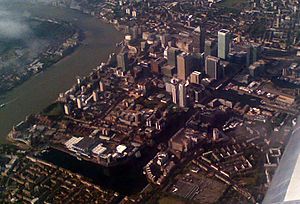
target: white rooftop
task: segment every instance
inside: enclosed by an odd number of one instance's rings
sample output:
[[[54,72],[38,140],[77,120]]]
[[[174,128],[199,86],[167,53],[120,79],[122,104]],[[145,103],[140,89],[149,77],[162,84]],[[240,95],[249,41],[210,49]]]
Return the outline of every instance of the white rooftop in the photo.
[[[118,145],[116,148],[116,149],[118,153],[122,153],[128,148],[124,145]]]
[[[72,148],[73,146],[74,145],[81,141],[83,138],[84,137],[73,137],[66,142],[65,143],[66,147],[68,148]]]
[[[106,147],[102,146],[102,144],[98,144],[92,151],[92,153],[93,153],[97,155],[104,153],[107,149]]]

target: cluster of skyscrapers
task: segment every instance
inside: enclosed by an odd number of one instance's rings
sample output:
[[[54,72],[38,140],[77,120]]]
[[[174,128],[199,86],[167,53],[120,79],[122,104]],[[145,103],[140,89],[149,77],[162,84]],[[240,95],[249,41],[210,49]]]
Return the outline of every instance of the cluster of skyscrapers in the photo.
[[[211,80],[221,80],[225,75],[226,60],[228,59],[231,41],[231,33],[229,30],[223,29],[218,32],[218,39],[206,39],[205,29],[199,26],[191,33],[192,43],[192,52],[183,52],[182,49],[172,46],[166,47],[166,52],[167,64],[165,65],[165,61],[161,60],[152,61],[152,72],[162,73],[164,75],[171,78],[170,82],[166,84],[167,90],[172,96],[172,101],[182,107],[186,107],[186,91],[187,83],[200,84],[201,80],[204,76]],[[117,63],[121,65],[121,63]]]

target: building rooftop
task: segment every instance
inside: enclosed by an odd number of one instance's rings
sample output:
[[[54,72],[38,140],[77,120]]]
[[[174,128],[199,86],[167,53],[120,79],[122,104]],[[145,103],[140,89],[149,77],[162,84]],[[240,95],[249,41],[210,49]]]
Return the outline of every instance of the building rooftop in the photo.
[[[76,144],[74,146],[81,149],[86,150],[91,149],[89,148],[93,148],[91,147],[94,146],[96,142],[94,138],[86,137],[83,138],[83,139]]]
[[[220,33],[224,33],[225,34],[230,32],[230,31],[226,29],[222,29],[218,32]]]

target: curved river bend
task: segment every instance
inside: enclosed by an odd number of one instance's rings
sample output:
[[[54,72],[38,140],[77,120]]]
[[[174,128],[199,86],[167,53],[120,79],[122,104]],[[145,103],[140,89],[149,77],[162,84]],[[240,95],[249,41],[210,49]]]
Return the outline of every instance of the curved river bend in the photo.
[[[112,26],[102,22],[100,20],[70,9],[65,9],[39,5],[18,4],[17,8],[23,12],[28,12],[33,16],[47,18],[47,17],[70,22],[82,29],[86,35],[82,45],[72,54],[66,57],[54,65],[50,67],[45,71],[33,77],[21,85],[17,87],[0,98],[0,104],[10,102],[6,106],[0,109],[0,143],[5,141],[6,136],[12,127],[16,124],[25,119],[26,115],[39,112],[57,98],[59,93],[68,90],[75,82],[75,78],[77,75],[82,76],[86,75],[101,62],[107,60],[109,54],[115,51],[115,44],[121,41],[122,35]]]

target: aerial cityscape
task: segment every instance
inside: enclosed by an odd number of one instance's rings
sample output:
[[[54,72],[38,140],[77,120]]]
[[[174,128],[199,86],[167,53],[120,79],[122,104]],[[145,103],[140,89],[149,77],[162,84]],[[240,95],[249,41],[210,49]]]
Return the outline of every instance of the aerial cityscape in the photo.
[[[206,204],[283,203],[300,203],[300,119],[299,115],[300,99],[300,0],[183,0],[179,1],[163,0],[0,0],[0,203],[118,203],[123,204],[140,203],[177,204],[200,203]]]

